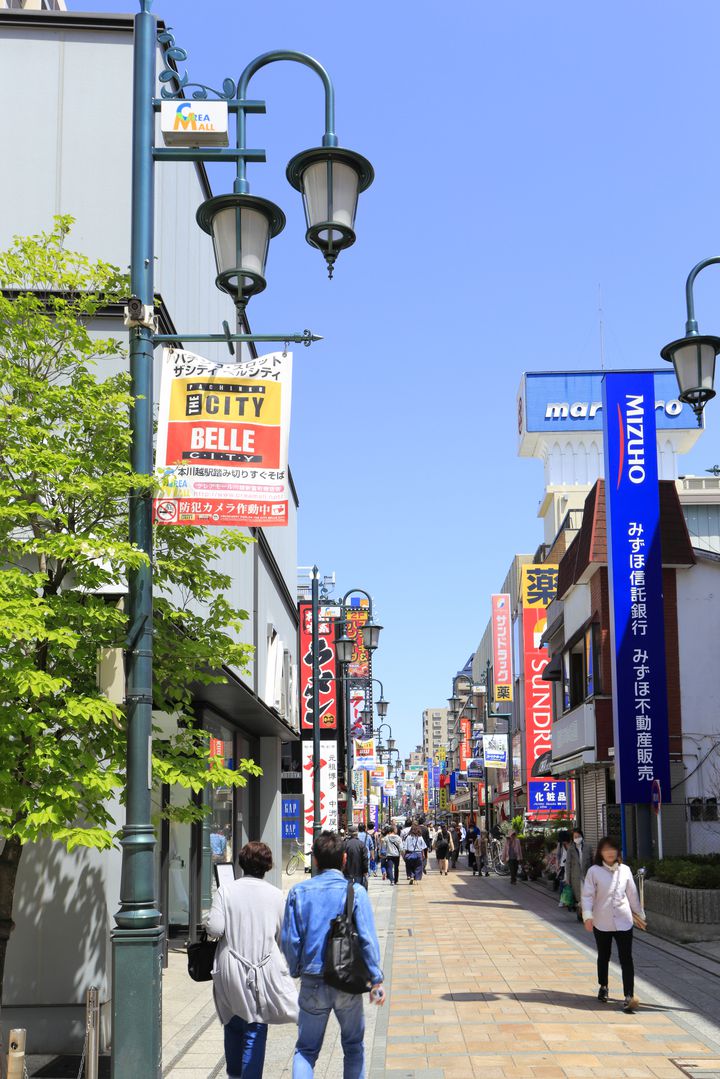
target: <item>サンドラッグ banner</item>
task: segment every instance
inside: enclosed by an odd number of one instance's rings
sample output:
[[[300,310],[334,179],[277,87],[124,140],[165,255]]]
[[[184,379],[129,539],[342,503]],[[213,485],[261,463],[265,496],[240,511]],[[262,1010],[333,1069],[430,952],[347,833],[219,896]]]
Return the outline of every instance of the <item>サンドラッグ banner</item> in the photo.
[[[494,701],[499,702],[509,702],[513,700],[512,645],[511,600],[510,594],[494,594],[491,598]]]
[[[289,499],[288,452],[291,404],[292,354],[278,352],[233,364],[218,364],[184,350],[165,349],[163,353],[155,474],[160,489],[154,501],[154,519],[158,525],[186,525],[254,527],[287,526]]]

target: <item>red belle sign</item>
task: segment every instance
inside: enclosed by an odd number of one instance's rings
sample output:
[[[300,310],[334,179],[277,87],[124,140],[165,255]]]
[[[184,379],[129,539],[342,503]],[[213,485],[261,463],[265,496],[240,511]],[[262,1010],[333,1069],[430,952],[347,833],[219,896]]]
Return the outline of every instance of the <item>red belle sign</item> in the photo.
[[[319,621],[319,710],[321,730],[335,730],[337,726],[337,708],[335,627],[333,622]],[[312,730],[314,725],[313,708],[313,677],[312,604],[302,602],[299,606],[300,702],[301,728]]]

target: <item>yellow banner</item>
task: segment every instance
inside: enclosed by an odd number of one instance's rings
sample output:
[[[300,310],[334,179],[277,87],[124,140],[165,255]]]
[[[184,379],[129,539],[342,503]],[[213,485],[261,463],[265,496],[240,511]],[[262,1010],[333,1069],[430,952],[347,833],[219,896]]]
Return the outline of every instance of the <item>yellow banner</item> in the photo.
[[[248,422],[257,425],[279,425],[281,421],[281,383],[269,380],[252,380],[245,378],[224,378],[220,374],[211,378],[202,376],[173,379],[171,387],[169,422],[207,420],[232,423]]]
[[[547,607],[556,596],[558,577],[558,564],[532,564],[521,566],[521,595],[523,608]]]
[[[448,795],[446,786],[439,788],[439,809],[447,809],[448,803]]]

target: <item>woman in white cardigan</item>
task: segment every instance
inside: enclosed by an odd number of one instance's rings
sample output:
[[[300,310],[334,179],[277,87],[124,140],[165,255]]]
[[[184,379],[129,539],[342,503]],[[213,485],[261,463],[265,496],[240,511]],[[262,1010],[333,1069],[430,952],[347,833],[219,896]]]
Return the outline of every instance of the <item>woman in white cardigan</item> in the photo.
[[[270,848],[260,842],[250,842],[239,853],[239,864],[245,876],[219,888],[215,895],[207,924],[208,935],[219,938],[213,971],[214,996],[217,1013],[225,1029],[225,1051],[228,1075],[234,1079],[259,1079],[263,1072],[268,1023],[296,1022],[298,1015],[297,992],[286,962],[278,946],[284,914],[284,899],[280,890],[262,879],[273,863]]]
[[[594,861],[587,871],[582,889],[582,911],[585,928],[594,933],[598,953],[597,966],[599,986],[598,1001],[608,1003],[608,973],[613,937],[615,941],[622,973],[624,1001],[623,1011],[634,1012],[640,1003],[634,993],[634,968],[632,956],[633,914],[637,915],[644,921],[645,917],[631,871],[622,861],[617,843],[611,837],[604,837],[599,842]]]

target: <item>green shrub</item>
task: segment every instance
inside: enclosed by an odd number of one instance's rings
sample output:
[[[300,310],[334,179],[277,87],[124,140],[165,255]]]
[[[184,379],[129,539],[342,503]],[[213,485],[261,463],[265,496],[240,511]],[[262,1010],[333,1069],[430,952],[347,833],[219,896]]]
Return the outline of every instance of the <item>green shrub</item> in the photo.
[[[666,858],[661,861],[649,860],[643,862],[633,859],[630,864],[635,871],[639,865],[644,864],[649,879],[654,879],[660,882],[696,889],[711,889],[720,888],[720,854],[688,855],[681,857]]]

